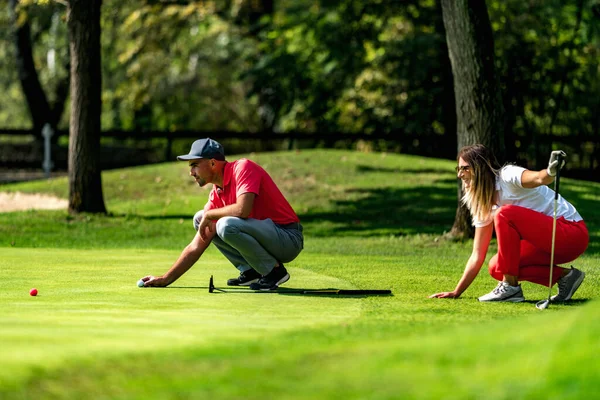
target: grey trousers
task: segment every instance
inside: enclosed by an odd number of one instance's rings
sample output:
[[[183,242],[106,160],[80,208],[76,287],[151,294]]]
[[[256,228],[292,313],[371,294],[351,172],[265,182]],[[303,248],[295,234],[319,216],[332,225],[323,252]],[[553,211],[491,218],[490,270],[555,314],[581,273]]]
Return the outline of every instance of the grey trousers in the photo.
[[[216,224],[216,234],[212,242],[231,263],[242,273],[252,268],[262,275],[266,275],[280,262],[289,262],[295,259],[303,248],[303,236],[301,224],[291,228],[287,226],[283,227],[274,223],[271,219],[262,220],[252,219],[245,219],[234,217],[225,217],[218,220]],[[196,212],[193,220],[194,228],[197,232],[203,214],[203,210]]]

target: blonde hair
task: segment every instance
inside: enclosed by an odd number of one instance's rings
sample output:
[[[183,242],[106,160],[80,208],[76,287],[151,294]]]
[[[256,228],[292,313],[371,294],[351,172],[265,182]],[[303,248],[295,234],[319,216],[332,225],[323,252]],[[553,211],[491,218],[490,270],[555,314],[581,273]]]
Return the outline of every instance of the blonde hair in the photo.
[[[461,201],[466,205],[472,215],[473,219],[482,221],[487,219],[491,213],[494,201],[496,178],[498,176],[500,168],[496,158],[491,151],[481,144],[476,144],[461,148],[456,159],[462,158],[469,165],[471,173],[471,181],[470,188],[466,189]]]

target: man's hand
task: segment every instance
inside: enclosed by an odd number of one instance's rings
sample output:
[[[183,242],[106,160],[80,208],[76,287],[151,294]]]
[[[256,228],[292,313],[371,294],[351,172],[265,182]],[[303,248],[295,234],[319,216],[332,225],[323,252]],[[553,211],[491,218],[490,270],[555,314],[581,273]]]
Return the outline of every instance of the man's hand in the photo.
[[[566,153],[560,149],[556,151],[552,151],[550,156],[549,163],[547,168],[547,172],[549,176],[556,176],[558,169],[562,169],[565,164]],[[561,158],[561,163],[559,167],[559,157]]]
[[[141,279],[144,283],[144,287],[165,287],[169,285],[170,283],[163,277],[146,276]]]
[[[214,224],[212,220],[207,218],[206,215],[208,213],[204,213],[201,221],[198,227],[198,233],[199,233],[202,240],[206,242],[209,238],[207,233],[207,229],[209,233],[214,233],[214,228],[215,230]]]

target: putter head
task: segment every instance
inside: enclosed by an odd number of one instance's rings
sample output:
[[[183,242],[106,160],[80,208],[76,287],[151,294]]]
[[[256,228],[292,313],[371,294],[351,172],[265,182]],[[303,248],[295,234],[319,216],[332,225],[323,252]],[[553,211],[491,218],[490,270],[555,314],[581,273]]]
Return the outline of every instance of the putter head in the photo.
[[[547,309],[550,303],[550,301],[548,300],[543,300],[536,303],[536,308],[541,309],[539,310]]]
[[[209,281],[209,285],[208,289],[209,293],[213,293],[215,288],[214,285],[213,281],[213,277],[212,274]]]

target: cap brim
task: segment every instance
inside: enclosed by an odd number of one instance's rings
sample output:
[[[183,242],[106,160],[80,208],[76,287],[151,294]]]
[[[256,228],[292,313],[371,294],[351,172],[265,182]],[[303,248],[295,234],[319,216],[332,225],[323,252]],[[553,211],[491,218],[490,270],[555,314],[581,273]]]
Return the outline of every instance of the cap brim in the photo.
[[[195,159],[201,159],[205,157],[202,157],[194,155],[183,155],[181,156],[177,156],[177,160],[182,161],[194,160]]]

